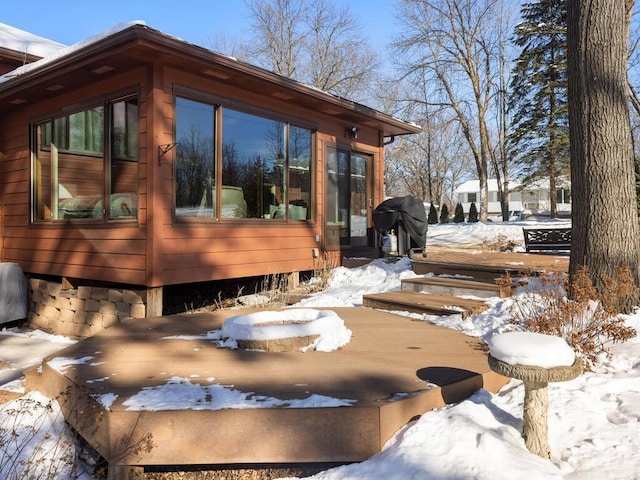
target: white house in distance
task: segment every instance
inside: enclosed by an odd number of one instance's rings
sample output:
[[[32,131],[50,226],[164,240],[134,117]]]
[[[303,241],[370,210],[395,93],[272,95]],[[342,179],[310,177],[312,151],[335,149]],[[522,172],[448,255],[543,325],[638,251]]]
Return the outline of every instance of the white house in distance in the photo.
[[[550,195],[548,181],[543,180],[524,186],[517,180],[510,180],[509,207],[510,211],[526,212],[524,214],[550,215]],[[470,180],[460,185],[455,191],[458,201],[462,204],[465,214],[468,214],[471,203],[475,203],[479,210],[481,194],[479,180]],[[559,182],[562,187],[556,189],[557,210],[559,216],[571,216],[571,205],[570,188],[567,183]],[[498,196],[497,179],[488,179],[488,216],[501,214],[501,208]]]

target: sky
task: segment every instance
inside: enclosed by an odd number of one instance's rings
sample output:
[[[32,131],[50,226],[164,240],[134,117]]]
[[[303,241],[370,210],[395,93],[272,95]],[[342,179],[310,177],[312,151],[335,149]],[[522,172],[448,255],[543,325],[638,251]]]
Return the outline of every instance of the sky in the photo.
[[[593,370],[571,381],[550,383],[548,421],[551,458],[547,460],[529,452],[522,437],[524,388],[520,381],[512,380],[495,395],[481,388],[467,400],[424,413],[421,418],[400,429],[386,444],[381,452],[362,462],[323,471],[314,476],[313,480],[405,480],[410,479],[475,480],[622,480],[640,479],[640,337],[612,346],[610,356],[600,356]],[[44,479],[43,471],[57,470],[61,478],[70,478],[72,473],[66,459],[77,459],[78,447],[65,425],[57,403],[34,391],[0,407],[0,438],[8,431],[19,440],[0,444],[0,478],[26,478],[22,462],[43,470],[27,472]],[[264,398],[258,406],[250,392],[242,392],[225,385],[210,385],[192,378],[174,377],[158,388],[141,390],[129,399],[132,410],[201,409],[237,408],[268,407],[278,399]],[[362,305],[362,294],[398,289],[401,279],[414,276],[408,258],[395,262],[377,259],[371,264],[353,269],[338,267],[332,273],[328,288],[297,304],[297,308],[345,307]],[[507,341],[507,352],[494,340],[506,337],[504,332],[515,328],[510,313],[515,298],[495,298],[487,299],[491,306],[485,312],[462,319],[460,315],[441,317],[405,313],[416,321],[428,321],[488,341],[492,353],[503,359],[529,346],[525,343]],[[429,227],[427,245],[477,247],[481,242],[494,240],[500,235],[519,244],[516,250],[523,251],[522,227],[541,224],[532,220],[505,223],[433,225]],[[32,362],[68,345],[70,340],[38,332],[1,329],[0,334],[1,356],[0,370],[10,370],[6,379],[15,378],[23,366],[16,361],[30,356]],[[313,395],[299,404],[284,408],[329,407],[351,408],[348,400]],[[54,367],[89,361],[89,357],[74,359],[54,354],[49,364]],[[0,377],[0,389],[24,394],[23,378],[4,384]],[[640,329],[640,313],[623,317],[627,325]],[[79,479],[92,480],[89,465],[80,464]],[[534,364],[550,356],[533,352]],[[537,295],[520,288],[517,297],[531,295]],[[546,220],[558,226],[566,226],[566,221]],[[13,448],[14,444],[33,448]]]
[[[0,0],[0,22],[64,44],[70,45],[106,30],[120,23],[135,20],[145,21],[148,26],[198,45],[211,47],[211,40],[221,35],[231,39],[245,39],[250,29],[249,11],[244,0],[182,0],[178,2],[170,2],[163,0],[111,0],[107,2],[98,2],[83,0],[68,0],[53,4],[49,1],[35,0],[28,1]],[[381,51],[392,38],[396,23],[393,12],[397,0],[350,0],[348,4],[373,46]]]

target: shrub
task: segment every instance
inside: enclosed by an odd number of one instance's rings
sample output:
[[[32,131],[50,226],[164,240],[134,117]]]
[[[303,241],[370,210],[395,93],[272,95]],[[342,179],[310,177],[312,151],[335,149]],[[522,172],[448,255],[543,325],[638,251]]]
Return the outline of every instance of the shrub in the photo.
[[[438,224],[438,213],[436,207],[432,204],[429,209],[428,218],[428,224],[434,225],[433,224]]]
[[[487,240],[482,243],[484,250],[492,251],[505,252],[514,251],[515,247],[519,245],[519,243],[509,239],[505,235],[499,234],[495,239],[491,241]]]
[[[475,202],[472,202],[470,205],[468,217],[468,221],[471,222],[477,222],[479,221],[479,217],[477,208]]]
[[[465,221],[463,208],[461,203],[457,203],[456,208],[455,206],[454,221],[456,223],[461,223]]]
[[[568,283],[568,276],[547,275],[534,281],[529,279],[530,292],[516,297],[512,308],[513,322],[530,331],[563,337],[583,360],[586,371],[591,370],[599,355],[609,353],[609,345],[635,337],[637,332],[631,327],[626,326],[624,319],[619,313],[618,307],[629,294],[637,291],[628,268],[621,269],[616,279],[603,276],[603,284],[607,285],[606,291],[599,294],[590,279],[587,270],[583,268],[575,276],[571,284],[574,300],[567,299]]]
[[[439,219],[440,223],[447,223],[449,220],[449,210],[447,205],[443,204],[441,208],[440,215]]]

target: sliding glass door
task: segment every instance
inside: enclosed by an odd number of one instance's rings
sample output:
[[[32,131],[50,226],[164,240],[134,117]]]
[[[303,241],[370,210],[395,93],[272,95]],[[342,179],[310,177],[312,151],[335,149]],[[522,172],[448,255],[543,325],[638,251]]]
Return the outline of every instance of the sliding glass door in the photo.
[[[371,210],[373,200],[372,166],[373,159],[371,155],[360,154],[341,149],[330,147],[327,152],[327,198],[325,215],[327,247],[362,247],[373,246]]]

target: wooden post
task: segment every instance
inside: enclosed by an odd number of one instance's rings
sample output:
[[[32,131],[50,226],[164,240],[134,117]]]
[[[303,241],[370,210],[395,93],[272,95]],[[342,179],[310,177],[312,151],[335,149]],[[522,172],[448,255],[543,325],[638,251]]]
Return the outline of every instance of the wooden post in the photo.
[[[155,317],[162,316],[163,310],[163,287],[154,287],[150,288],[147,288],[146,303],[147,301],[146,310],[146,317]]]

